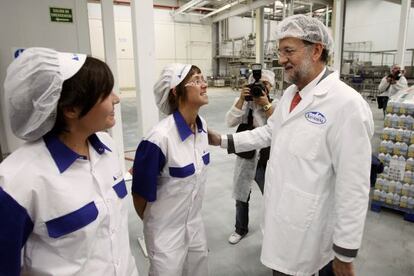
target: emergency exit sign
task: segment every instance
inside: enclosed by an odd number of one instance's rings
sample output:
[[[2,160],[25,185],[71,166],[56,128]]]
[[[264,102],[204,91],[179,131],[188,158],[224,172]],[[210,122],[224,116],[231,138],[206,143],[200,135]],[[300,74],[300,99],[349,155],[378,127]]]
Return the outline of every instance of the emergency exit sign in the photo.
[[[72,9],[65,8],[49,7],[50,13],[50,17],[52,22],[60,22],[69,23],[73,22]]]

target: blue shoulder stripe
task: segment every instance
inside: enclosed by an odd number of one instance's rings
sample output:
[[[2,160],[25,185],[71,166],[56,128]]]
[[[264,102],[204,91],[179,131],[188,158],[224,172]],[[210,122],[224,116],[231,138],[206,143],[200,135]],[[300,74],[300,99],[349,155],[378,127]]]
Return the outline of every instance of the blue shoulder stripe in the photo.
[[[139,145],[136,152],[133,167],[132,192],[138,194],[147,200],[147,201],[152,202],[156,200],[157,184],[158,177],[160,173],[166,162],[165,157],[163,153],[159,147],[155,144],[144,139]]]
[[[1,223],[0,232],[0,275],[20,275],[21,261],[21,250],[24,246],[30,234],[33,230],[34,225],[25,208],[23,207],[14,199],[0,187],[0,219]]]

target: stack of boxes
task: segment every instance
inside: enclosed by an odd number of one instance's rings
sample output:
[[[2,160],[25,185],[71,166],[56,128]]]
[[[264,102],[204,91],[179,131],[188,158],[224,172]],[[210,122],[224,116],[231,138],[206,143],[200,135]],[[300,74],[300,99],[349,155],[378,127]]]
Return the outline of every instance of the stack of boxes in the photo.
[[[377,177],[374,190],[373,200],[379,202],[387,207],[410,212],[414,209],[414,100],[410,94],[404,94],[389,102],[387,106],[384,122],[384,128],[381,137],[382,140],[380,144],[378,158],[384,163],[384,172]]]

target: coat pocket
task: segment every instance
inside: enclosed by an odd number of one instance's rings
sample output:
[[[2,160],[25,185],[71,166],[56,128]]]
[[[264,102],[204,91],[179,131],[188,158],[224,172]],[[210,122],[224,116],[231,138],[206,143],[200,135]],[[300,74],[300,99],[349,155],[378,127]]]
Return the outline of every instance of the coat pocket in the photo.
[[[318,205],[320,200],[320,196],[304,192],[289,186],[289,184],[285,184],[281,194],[279,202],[276,208],[276,218],[288,226],[294,227],[294,228],[302,230],[307,230],[313,222]]]
[[[210,153],[207,153],[203,155],[202,158],[205,165],[208,165],[210,162]]]
[[[169,171],[170,175],[174,177],[183,178],[193,175],[195,172],[195,168],[193,163],[183,167],[169,167]]]
[[[319,151],[321,145],[323,129],[317,126],[309,125],[305,126],[301,126],[296,128],[288,146],[289,151],[293,154],[301,158],[305,159],[312,160],[316,158]]]
[[[124,179],[122,179],[122,180],[113,186],[113,188],[118,196],[120,198],[124,198],[127,194],[127,190],[126,185]]]
[[[86,226],[96,220],[98,213],[98,209],[93,201],[77,210],[70,213],[54,219],[50,220],[45,223],[48,233],[51,238],[58,238],[60,237],[76,231]]]

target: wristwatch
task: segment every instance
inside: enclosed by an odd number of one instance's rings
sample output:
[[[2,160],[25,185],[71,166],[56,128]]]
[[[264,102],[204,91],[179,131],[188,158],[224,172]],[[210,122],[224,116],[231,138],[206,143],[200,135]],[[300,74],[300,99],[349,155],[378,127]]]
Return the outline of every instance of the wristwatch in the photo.
[[[272,106],[272,105],[273,104],[269,103],[265,105],[264,104],[263,109],[265,112],[269,110]]]

